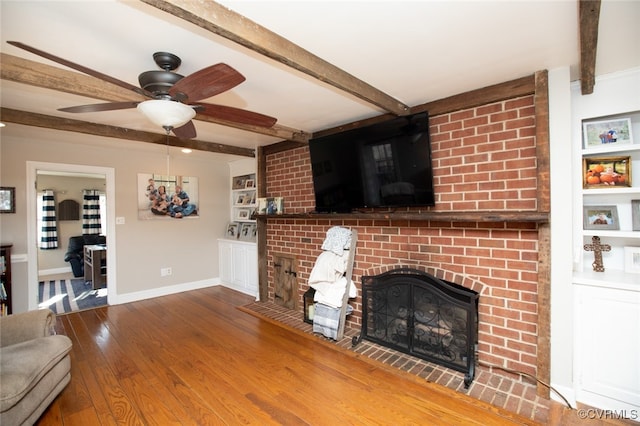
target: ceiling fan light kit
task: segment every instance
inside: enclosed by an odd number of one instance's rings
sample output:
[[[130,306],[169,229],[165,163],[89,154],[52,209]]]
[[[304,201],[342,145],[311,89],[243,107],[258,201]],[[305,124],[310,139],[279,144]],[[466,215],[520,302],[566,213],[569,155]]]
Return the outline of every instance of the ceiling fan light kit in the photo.
[[[167,128],[174,129],[182,126],[195,117],[196,113],[192,107],[181,103],[169,100],[148,100],[138,104],[137,109],[143,113],[151,122],[166,129]]]
[[[153,123],[183,139],[191,139],[196,137],[196,129],[191,121],[196,115],[196,109],[201,115],[245,125],[271,127],[276,123],[277,119],[265,115],[229,106],[203,103],[193,103],[208,98],[231,89],[245,81],[245,77],[229,65],[221,63],[206,67],[185,77],[174,72],[181,64],[181,59],[176,55],[166,52],[156,52],[153,56],[156,63],[162,70],[147,71],[139,75],[139,88],[128,83],[17,41],[8,41],[9,44],[81,72],[135,92],[151,99],[143,102],[117,102],[69,107],[58,109],[64,112],[77,113],[119,110],[136,107]]]

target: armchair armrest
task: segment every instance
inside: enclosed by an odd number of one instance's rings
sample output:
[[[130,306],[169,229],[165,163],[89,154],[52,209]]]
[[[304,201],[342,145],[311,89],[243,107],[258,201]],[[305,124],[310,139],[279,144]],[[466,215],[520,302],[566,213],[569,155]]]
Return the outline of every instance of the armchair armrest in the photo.
[[[55,334],[54,326],[56,321],[55,315],[50,309],[42,309],[15,314],[0,318],[0,348],[40,337],[44,337]]]

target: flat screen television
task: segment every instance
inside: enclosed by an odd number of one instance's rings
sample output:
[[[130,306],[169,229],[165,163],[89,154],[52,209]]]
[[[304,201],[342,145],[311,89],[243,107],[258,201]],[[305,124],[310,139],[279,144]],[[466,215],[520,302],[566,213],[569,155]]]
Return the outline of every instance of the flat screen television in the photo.
[[[317,212],[350,212],[356,209],[382,207],[432,206],[435,204],[431,149],[429,131],[428,112],[401,117],[359,128],[311,139],[309,145]]]

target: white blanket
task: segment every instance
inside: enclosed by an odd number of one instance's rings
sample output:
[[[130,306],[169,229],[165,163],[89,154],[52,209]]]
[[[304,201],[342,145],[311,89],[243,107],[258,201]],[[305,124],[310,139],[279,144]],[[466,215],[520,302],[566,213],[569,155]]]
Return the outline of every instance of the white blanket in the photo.
[[[348,252],[344,252],[342,256],[339,256],[333,252],[329,251],[324,251],[318,257],[310,275],[309,281],[309,285],[316,290],[314,301],[324,304],[331,307],[338,308],[342,307],[343,296],[346,290],[347,280],[344,275],[347,268],[348,256]],[[357,289],[353,281],[350,280],[349,293],[349,297],[353,298],[357,296]]]

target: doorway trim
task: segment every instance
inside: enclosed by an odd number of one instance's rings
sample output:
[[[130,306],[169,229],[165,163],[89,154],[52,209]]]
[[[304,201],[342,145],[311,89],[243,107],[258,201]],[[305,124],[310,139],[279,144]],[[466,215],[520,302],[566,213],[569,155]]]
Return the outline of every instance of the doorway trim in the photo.
[[[107,304],[116,304],[117,296],[116,265],[116,235],[115,228],[116,224],[115,217],[115,168],[84,165],[27,161],[26,179],[27,233],[27,278],[28,286],[27,290],[28,304],[28,310],[38,310],[38,258],[36,203],[37,192],[36,185],[38,170],[47,171],[98,174],[104,174],[106,182],[107,233],[106,238],[108,246],[107,255]]]

